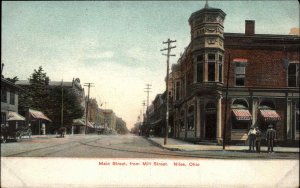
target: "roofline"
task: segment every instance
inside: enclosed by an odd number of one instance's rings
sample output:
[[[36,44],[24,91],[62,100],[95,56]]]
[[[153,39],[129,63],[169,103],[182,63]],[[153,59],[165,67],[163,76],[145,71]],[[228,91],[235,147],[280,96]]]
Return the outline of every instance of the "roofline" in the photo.
[[[1,78],[1,82],[4,82],[9,85],[21,90],[25,90],[23,88],[17,85],[12,82],[9,81],[4,78]]]

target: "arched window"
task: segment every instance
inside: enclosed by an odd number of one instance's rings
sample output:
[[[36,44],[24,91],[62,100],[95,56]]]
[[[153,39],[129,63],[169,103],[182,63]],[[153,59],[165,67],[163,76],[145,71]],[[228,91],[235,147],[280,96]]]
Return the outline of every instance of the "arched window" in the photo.
[[[288,67],[288,87],[299,87],[299,63],[290,63]]]
[[[248,108],[248,104],[247,101],[246,101],[242,99],[236,99],[232,104],[232,108],[238,108],[243,109],[244,108]]]
[[[259,106],[260,109],[275,109],[275,107],[274,102],[267,100],[265,100],[261,102]]]

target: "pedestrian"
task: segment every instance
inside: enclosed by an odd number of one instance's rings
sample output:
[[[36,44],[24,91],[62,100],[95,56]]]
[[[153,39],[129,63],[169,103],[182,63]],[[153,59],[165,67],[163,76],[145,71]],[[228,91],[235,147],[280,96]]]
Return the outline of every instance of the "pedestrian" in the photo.
[[[268,127],[266,134],[268,146],[268,152],[271,153],[269,152],[274,152],[273,149],[274,145],[274,141],[276,137],[276,130],[273,129],[273,125],[271,123]]]
[[[251,146],[253,151],[254,151],[255,143],[256,135],[256,131],[254,127],[255,126],[252,126],[249,131],[248,133],[249,141],[250,141],[249,146],[249,151],[251,151]]]
[[[256,149],[257,153],[260,153],[261,141],[261,134],[262,134],[258,127],[256,127]]]

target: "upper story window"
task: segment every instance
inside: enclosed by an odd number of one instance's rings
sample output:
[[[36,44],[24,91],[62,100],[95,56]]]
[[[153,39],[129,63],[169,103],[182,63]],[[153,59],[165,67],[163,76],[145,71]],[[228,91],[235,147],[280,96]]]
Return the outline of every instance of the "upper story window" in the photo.
[[[2,89],[1,87],[1,102],[7,103],[7,89],[3,87]]]
[[[10,93],[10,103],[11,105],[15,105],[15,94],[12,90]]]
[[[246,62],[235,62],[235,86],[245,86],[245,80],[246,66]]]
[[[203,82],[203,62],[204,58],[203,55],[198,55],[197,58],[197,82]]]
[[[209,54],[208,55],[208,81],[215,81],[215,61],[216,57],[215,59],[215,54],[211,53]]]
[[[290,63],[288,67],[288,87],[299,87],[299,64],[297,63]]]
[[[223,82],[223,56],[221,55],[219,55],[219,82]]]

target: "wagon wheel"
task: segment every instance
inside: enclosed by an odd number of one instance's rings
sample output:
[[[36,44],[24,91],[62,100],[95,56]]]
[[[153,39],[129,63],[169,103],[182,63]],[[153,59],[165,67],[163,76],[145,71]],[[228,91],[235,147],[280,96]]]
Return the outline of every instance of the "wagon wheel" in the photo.
[[[22,137],[22,135],[20,131],[17,131],[16,134],[16,140],[17,142],[21,141]]]

